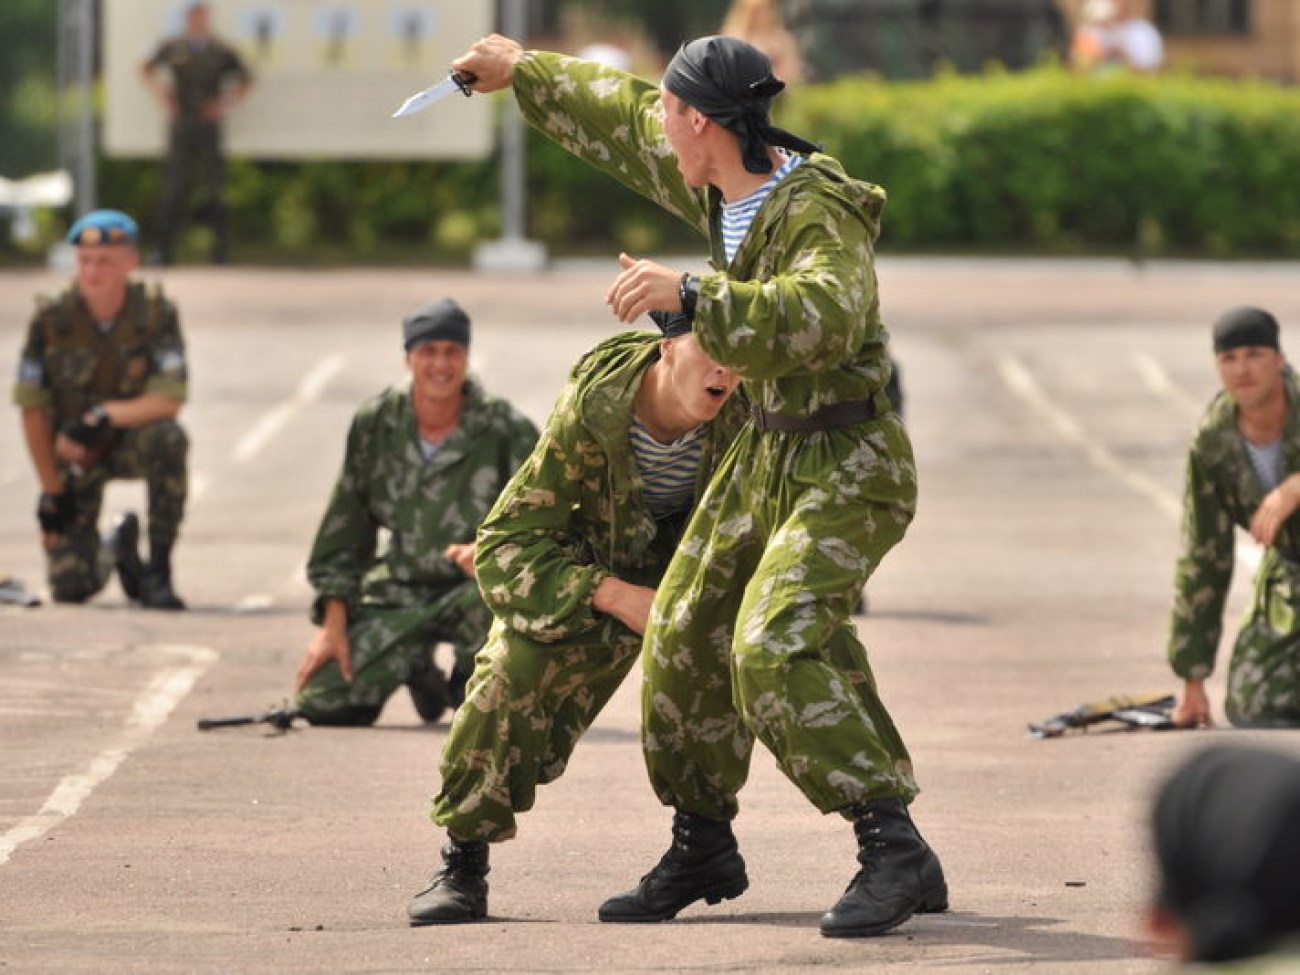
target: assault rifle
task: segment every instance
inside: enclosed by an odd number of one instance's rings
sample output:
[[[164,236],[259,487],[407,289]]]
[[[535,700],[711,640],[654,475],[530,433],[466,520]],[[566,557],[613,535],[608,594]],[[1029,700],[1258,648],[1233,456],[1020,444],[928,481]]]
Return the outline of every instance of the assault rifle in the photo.
[[[200,718],[197,722],[198,730],[203,731],[223,727],[263,724],[269,725],[277,731],[282,733],[292,728],[294,720],[301,717],[301,713],[285,704],[258,714],[219,718]]]
[[[1129,731],[1141,729],[1166,730],[1175,728],[1171,715],[1176,699],[1169,693],[1140,696],[1119,695],[1099,702],[1087,703],[1038,723],[1028,724],[1028,736],[1034,738],[1049,738],[1060,737],[1070,730],[1086,731],[1093,726],[1109,721],[1118,722],[1120,727],[1108,729]]]
[[[40,599],[27,591],[21,581],[11,576],[0,576],[0,603],[10,603],[28,607],[40,605]]]

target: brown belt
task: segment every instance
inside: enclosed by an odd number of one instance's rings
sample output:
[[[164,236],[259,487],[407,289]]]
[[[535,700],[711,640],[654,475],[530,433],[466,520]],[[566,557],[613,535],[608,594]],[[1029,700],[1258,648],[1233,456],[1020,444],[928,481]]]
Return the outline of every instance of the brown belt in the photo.
[[[763,431],[792,432],[815,432],[841,428],[873,419],[883,414],[874,400],[865,399],[841,402],[823,407],[806,416],[800,416],[764,410],[756,406],[751,411],[756,429]]]

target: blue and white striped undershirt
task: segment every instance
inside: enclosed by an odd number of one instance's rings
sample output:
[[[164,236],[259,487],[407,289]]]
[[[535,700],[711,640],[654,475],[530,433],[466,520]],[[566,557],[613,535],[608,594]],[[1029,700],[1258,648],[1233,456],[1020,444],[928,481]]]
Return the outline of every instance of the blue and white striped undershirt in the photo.
[[[804,160],[802,156],[782,153],[786,157],[784,162],[778,167],[769,180],[751,194],[731,203],[723,202],[721,216],[721,228],[725,254],[728,264],[732,261],[762,204],[777,184]]]
[[[643,495],[652,516],[658,519],[689,508],[694,498],[694,490],[704,446],[704,425],[698,426],[672,443],[663,444],[653,438],[640,421],[634,418],[629,434],[631,445],[643,482]]]

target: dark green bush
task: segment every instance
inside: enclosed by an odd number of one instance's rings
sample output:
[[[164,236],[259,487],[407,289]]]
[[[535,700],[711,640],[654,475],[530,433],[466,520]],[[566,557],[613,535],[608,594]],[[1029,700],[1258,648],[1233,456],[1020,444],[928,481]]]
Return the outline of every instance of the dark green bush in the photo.
[[[1268,85],[1174,77],[1079,77],[1047,67],[1031,73],[939,78],[922,83],[887,84],[861,79],[791,92],[782,118],[790,128],[818,139],[856,175],[882,184],[891,196],[885,222],[885,245],[895,250],[947,248],[1061,252],[1130,251],[1223,257],[1241,255],[1300,256],[1300,182],[1293,177],[1300,159],[1300,91]]]

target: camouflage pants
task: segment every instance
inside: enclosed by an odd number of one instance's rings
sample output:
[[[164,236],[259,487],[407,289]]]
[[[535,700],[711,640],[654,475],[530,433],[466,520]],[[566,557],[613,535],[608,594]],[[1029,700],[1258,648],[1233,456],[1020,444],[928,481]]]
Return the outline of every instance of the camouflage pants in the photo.
[[[446,641],[454,646],[457,669],[468,669],[487,632],[491,616],[473,580],[468,580],[433,594],[424,602],[415,606],[387,606],[362,603],[355,612],[348,629],[353,675],[350,681],[344,678],[337,664],[332,661],[316,671],[296,697],[295,706],[314,724],[351,725],[373,725],[386,702],[428,658],[437,644]]]
[[[496,622],[477,660],[464,705],[457,710],[441,761],[442,788],[433,803],[431,818],[460,840],[502,841],[516,835],[515,815],[533,807],[537,787],[560,777],[577,742],[631,670],[640,653],[641,637],[611,618],[581,637],[553,643],[538,643]]]
[[[213,257],[219,261],[224,260],[228,244],[228,223],[224,201],[225,161],[222,143],[223,135],[220,123],[198,119],[176,118],[171,122],[158,218],[158,239],[160,254],[164,260],[170,262],[184,226],[188,209],[186,203],[187,191],[192,175],[201,174],[202,202],[200,212],[211,225],[213,236]]]
[[[880,698],[851,616],[863,586],[884,555],[901,539],[914,513],[915,473],[910,444],[899,419],[892,415],[867,424],[812,434],[742,432],[705,495],[659,589],[646,638],[643,701],[645,759],[653,787],[663,803],[717,820],[735,817],[755,735],[772,751],[783,771],[822,812],[842,810],[869,798],[913,798],[917,791],[907,750]]]
[[[1300,567],[1287,562],[1272,548],[1268,548],[1255,580],[1253,597],[1237,636],[1228,675],[1228,688],[1225,709],[1230,723],[1240,727],[1300,727]]]
[[[188,489],[187,461],[189,442],[185,431],[175,420],[163,420],[118,432],[109,450],[81,476],[64,471],[64,484],[75,496],[76,524],[47,550],[47,577],[55,601],[81,602],[102,590],[113,570],[112,557],[101,544],[99,522],[105,485],[113,479],[144,479],[146,483],[148,535],[152,547],[169,549],[175,542],[182,521]]]

